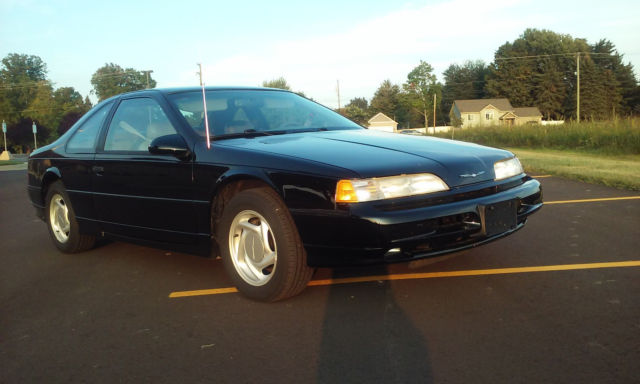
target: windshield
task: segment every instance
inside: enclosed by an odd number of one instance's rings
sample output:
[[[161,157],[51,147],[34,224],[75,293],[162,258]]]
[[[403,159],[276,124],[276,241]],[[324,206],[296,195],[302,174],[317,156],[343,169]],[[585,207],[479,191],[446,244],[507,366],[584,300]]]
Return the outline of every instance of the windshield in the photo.
[[[317,130],[352,129],[362,129],[358,125],[327,108],[290,92],[263,90],[215,90],[206,92],[207,109],[210,134],[217,138],[241,135],[270,134]],[[202,93],[198,91],[191,91],[171,94],[168,97],[188,123],[199,135],[205,136]]]

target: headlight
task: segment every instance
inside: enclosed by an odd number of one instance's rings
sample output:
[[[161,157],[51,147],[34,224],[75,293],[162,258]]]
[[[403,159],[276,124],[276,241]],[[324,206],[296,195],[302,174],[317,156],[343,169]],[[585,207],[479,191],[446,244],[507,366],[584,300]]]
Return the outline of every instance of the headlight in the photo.
[[[342,180],[339,181],[336,188],[336,202],[362,202],[416,195],[449,190],[447,184],[438,177],[432,174],[424,174],[404,175],[387,177],[364,179]]]
[[[504,179],[521,174],[524,172],[520,162],[516,157],[508,159],[499,161],[494,164],[495,180],[500,180]]]

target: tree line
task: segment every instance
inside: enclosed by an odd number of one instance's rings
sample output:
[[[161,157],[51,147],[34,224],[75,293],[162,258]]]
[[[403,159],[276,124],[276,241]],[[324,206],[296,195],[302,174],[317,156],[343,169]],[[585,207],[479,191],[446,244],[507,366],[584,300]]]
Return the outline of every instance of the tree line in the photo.
[[[402,128],[431,126],[434,119],[434,95],[437,125],[456,124],[449,114],[455,99],[508,98],[514,107],[537,106],[545,119],[576,119],[576,98],[579,63],[580,67],[580,119],[602,120],[631,115],[640,115],[640,89],[631,64],[624,61],[612,42],[604,39],[590,45],[586,40],[545,30],[528,29],[512,42],[505,43],[496,50],[493,62],[487,64],[482,61],[468,61],[462,64],[451,64],[443,73],[443,82],[438,81],[432,66],[423,60],[408,74],[405,82],[399,85],[386,80],[381,83],[370,100],[365,97],[355,97],[338,112],[363,125],[376,113],[381,112],[397,121]],[[30,149],[32,142],[31,124],[37,123],[39,141],[50,142],[67,131],[92,105],[88,97],[82,95],[72,87],[55,88],[53,83],[47,76],[47,65],[39,56],[11,53],[2,59],[0,70],[0,118],[8,124],[7,138],[13,152],[22,152]],[[156,86],[156,82],[151,76],[151,72],[122,67],[113,63],[108,63],[95,71],[91,78],[92,91],[100,101],[117,94]],[[292,89],[285,79],[281,77],[263,82],[263,86]]]
[[[451,64],[443,73],[444,82],[436,81],[432,67],[423,61],[407,75],[407,80],[400,86],[388,80],[383,81],[369,102],[363,96],[352,99],[340,112],[353,120],[362,124],[378,112],[382,112],[397,121],[402,128],[433,125],[433,95],[436,96],[436,119],[438,125],[457,124],[449,114],[455,99],[508,98],[514,107],[537,106],[546,120],[576,120],[577,99],[578,61],[580,66],[580,120],[605,120],[623,116],[640,115],[640,89],[631,64],[623,62],[623,55],[618,52],[612,42],[604,39],[590,45],[586,40],[545,30],[528,29],[513,42],[507,42],[497,49],[492,63],[487,64],[482,61],[468,61],[462,64]]]
[[[14,153],[27,152],[33,148],[32,124],[36,123],[38,140],[40,144],[52,141],[64,133],[91,108],[92,104],[87,95],[83,97],[74,87],[54,87],[54,83],[47,77],[47,65],[39,56],[11,53],[2,59],[0,70],[0,117],[7,125],[7,143],[10,151]],[[132,68],[124,69],[112,62],[96,70],[91,79],[94,93],[100,101],[120,93],[142,89],[155,87],[156,81],[151,78],[149,71],[138,71]]]

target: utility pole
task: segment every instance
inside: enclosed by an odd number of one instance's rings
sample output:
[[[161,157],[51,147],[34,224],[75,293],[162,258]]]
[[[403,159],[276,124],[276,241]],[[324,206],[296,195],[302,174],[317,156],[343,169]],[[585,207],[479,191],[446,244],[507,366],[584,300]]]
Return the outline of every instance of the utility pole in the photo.
[[[578,51],[576,59],[577,69],[577,122],[580,122],[580,54]]]
[[[147,70],[143,71],[140,71],[146,74],[146,89],[149,89],[150,87],[150,73],[153,73],[153,70]]]
[[[339,84],[339,80],[337,80],[337,88],[336,88],[338,100],[338,110],[342,109],[341,108],[340,91]]]
[[[202,68],[201,63],[197,63],[198,67],[199,67],[199,71],[197,73],[199,77],[200,85],[201,88],[203,84],[202,79]]]

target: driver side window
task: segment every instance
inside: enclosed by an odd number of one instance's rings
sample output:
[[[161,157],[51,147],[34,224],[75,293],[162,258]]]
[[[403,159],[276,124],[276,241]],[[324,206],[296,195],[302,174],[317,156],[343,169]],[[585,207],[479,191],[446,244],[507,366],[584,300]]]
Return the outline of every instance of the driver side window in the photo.
[[[103,151],[146,152],[151,141],[158,137],[177,133],[159,104],[154,100],[150,98],[137,98],[123,100],[118,107],[109,126]]]

